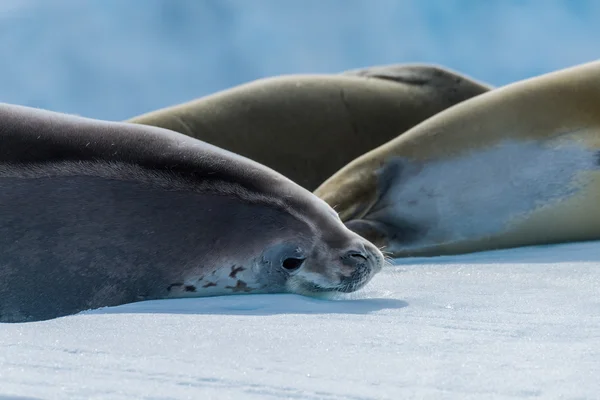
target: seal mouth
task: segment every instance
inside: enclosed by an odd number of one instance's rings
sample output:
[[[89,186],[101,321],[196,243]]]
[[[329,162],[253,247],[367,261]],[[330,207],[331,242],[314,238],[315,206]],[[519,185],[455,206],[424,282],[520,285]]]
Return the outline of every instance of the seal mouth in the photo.
[[[349,281],[345,281],[338,285],[333,288],[334,291],[345,293],[350,293],[358,290],[365,286],[372,278],[375,274],[375,271],[372,269],[361,268],[358,273],[355,277]]]
[[[309,281],[303,281],[299,284],[298,291],[300,293],[313,294],[334,293],[332,292],[350,293],[358,290],[365,286],[371,279],[375,275],[374,271],[368,268],[361,268],[357,272],[351,279],[347,279],[336,285],[329,286],[325,286]]]

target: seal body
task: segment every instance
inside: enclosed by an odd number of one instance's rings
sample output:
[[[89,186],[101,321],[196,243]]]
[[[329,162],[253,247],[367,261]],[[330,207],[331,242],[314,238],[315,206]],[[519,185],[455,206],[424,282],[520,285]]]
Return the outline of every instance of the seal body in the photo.
[[[326,179],[353,159],[390,140],[420,122],[446,108],[487,91],[490,87],[458,73],[438,66],[420,65],[399,65],[352,71],[337,75],[290,75],[261,79],[183,104],[170,107],[132,118],[129,122],[163,127],[194,137],[252,159],[277,171],[309,190],[314,190]]]
[[[106,122],[13,105],[0,105],[0,322],[11,322],[41,320],[78,312],[82,310],[148,299],[232,294],[289,292],[304,294],[353,291],[363,286],[381,267],[383,259],[378,249],[345,227],[333,210],[317,197],[276,172],[253,161],[181,134],[154,127],[124,123]]]
[[[315,193],[337,209],[346,225],[395,256],[430,256],[462,253],[519,246],[600,239],[600,183],[599,179],[600,113],[600,62],[593,62],[514,83],[466,101],[436,115],[386,144],[358,158],[328,179]]]

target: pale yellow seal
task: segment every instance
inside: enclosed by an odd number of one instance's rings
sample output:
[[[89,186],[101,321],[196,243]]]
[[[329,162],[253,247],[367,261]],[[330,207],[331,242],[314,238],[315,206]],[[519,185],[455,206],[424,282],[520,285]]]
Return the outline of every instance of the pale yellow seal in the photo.
[[[490,87],[455,71],[432,65],[401,65],[375,67],[346,72],[340,75],[289,75],[262,79],[238,86],[186,103],[169,107],[132,118],[129,122],[162,127],[188,135],[249,158],[277,171],[309,190],[313,190],[336,171],[355,158],[388,141],[429,117],[464,100],[488,91]]]
[[[349,227],[394,256],[453,254],[519,246],[600,239],[600,174],[599,165],[600,127],[600,62],[592,62],[514,83],[463,102],[432,117],[395,139],[358,158],[336,173],[314,192],[337,210]]]

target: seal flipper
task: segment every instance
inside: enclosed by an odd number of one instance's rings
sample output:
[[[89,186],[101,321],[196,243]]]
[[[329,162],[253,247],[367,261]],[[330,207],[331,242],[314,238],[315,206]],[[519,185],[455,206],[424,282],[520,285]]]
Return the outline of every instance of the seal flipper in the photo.
[[[369,181],[370,185],[362,185],[362,189],[359,197],[355,193],[352,197],[352,201],[339,212],[340,218],[344,221],[363,219],[368,215],[378,211],[391,205],[381,200],[389,200],[388,192],[406,178],[417,173],[419,169],[416,164],[401,157],[393,157],[383,162],[380,167],[370,174]],[[354,182],[346,183],[348,186],[358,186],[361,179],[359,173],[351,178]],[[323,198],[318,192],[316,194]]]
[[[382,166],[375,172],[377,179],[377,200],[363,215],[371,214],[393,205],[395,202],[393,198],[391,189],[399,185],[406,183],[406,181],[418,174],[421,170],[422,166],[416,162],[407,159],[403,157],[394,157],[386,160]]]
[[[347,219],[344,223],[348,228],[371,242],[380,248],[389,248],[393,245],[413,243],[422,236],[424,229],[404,219],[395,218],[389,219],[385,216],[394,215],[383,210],[392,207],[397,207],[393,189],[400,185],[404,185],[420,172],[423,166],[419,163],[402,157],[394,157],[385,161],[383,165],[375,172],[377,183],[377,200],[359,216]]]

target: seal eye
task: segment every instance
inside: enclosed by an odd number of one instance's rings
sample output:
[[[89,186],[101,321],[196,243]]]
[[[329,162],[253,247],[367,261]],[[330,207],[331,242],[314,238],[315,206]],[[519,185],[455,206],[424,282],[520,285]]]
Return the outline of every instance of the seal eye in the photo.
[[[283,259],[282,265],[286,270],[291,271],[298,270],[296,269],[300,268],[305,260],[304,258],[295,258],[291,257],[284,260]]]

